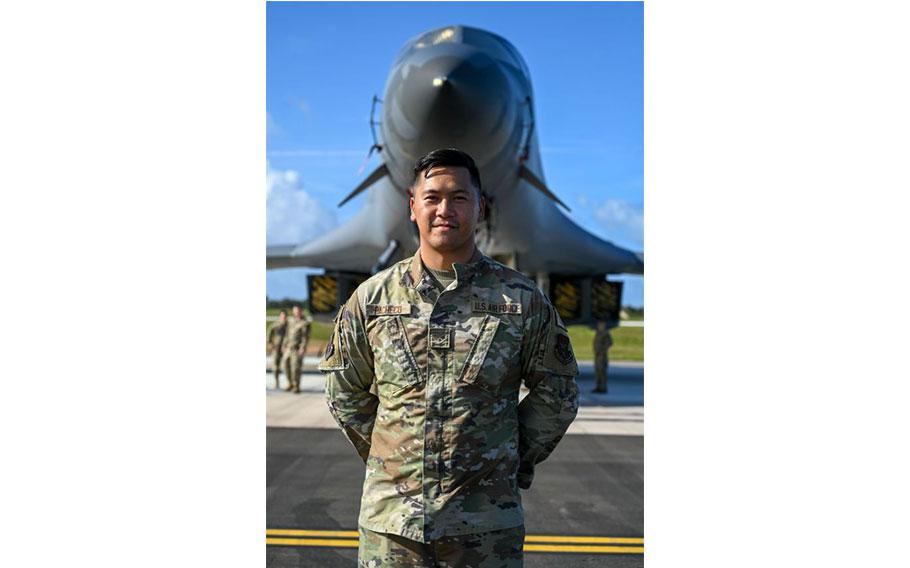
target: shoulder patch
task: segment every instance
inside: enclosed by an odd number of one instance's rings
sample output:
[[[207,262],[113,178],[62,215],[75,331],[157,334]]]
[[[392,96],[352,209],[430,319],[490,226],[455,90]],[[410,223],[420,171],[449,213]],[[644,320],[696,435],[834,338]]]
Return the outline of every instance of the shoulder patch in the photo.
[[[473,301],[473,311],[481,313],[504,314],[522,314],[522,305],[519,303],[496,303],[481,301]]]
[[[578,370],[573,348],[570,340],[566,331],[555,325],[552,325],[549,330],[548,337],[541,359],[540,368],[545,371],[564,376],[574,376],[578,374]]]
[[[367,304],[366,309],[366,316],[397,315],[409,315],[411,312],[411,304]]]
[[[318,367],[320,371],[336,371],[346,369],[349,365],[343,338],[340,327],[343,323],[343,318],[344,306],[339,311],[335,321],[335,325],[328,341],[323,358]]]
[[[567,336],[561,334],[556,336],[556,339],[554,349],[554,353],[557,360],[561,363],[565,365],[569,364],[573,359],[573,355],[570,342]]]

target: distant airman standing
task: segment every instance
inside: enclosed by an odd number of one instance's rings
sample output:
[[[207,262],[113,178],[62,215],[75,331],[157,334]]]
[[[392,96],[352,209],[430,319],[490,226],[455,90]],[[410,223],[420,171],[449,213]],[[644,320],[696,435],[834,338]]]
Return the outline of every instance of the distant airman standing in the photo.
[[[279,314],[277,322],[270,327],[268,334],[268,350],[271,356],[275,378],[275,388],[280,388],[280,379],[283,344],[286,336],[287,328],[287,314],[285,310],[281,310]]]
[[[614,344],[606,321],[598,320],[593,344],[595,357],[595,363],[596,385],[593,392],[598,393],[607,393],[608,350]]]
[[[292,310],[293,317],[289,320],[283,355],[282,364],[290,382],[287,390],[299,393],[303,358],[305,354],[310,333],[311,319],[303,315],[300,307],[295,305]]]

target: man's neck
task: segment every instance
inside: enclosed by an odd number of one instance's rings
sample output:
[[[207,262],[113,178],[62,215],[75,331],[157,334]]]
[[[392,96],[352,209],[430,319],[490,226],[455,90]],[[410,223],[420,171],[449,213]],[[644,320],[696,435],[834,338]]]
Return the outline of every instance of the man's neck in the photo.
[[[434,250],[429,247],[420,246],[420,256],[424,264],[429,268],[439,270],[451,271],[453,263],[468,263],[474,255],[476,248],[473,242],[470,246],[458,251],[449,251],[443,252]]]

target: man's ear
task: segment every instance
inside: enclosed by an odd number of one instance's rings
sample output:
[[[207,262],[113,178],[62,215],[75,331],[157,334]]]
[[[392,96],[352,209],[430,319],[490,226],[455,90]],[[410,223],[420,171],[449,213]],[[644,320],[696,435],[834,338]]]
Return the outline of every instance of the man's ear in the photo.
[[[414,222],[418,221],[414,213],[414,198],[413,191],[411,188],[409,191],[409,200],[410,216],[410,220]]]
[[[482,221],[486,219],[486,213],[487,215],[486,206],[486,200],[485,196],[481,193],[479,201],[479,212],[478,221]]]

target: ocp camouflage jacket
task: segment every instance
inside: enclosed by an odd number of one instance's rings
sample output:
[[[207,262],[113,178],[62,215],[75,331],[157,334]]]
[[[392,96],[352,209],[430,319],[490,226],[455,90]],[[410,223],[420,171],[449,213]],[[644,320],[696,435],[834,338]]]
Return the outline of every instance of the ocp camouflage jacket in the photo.
[[[280,321],[273,324],[270,328],[268,334],[268,342],[275,350],[280,352],[287,332],[287,321],[282,323]]]
[[[426,542],[445,536],[498,530],[523,524],[520,490],[530,486],[535,466],[551,453],[576,415],[578,402],[577,367],[567,332],[554,308],[531,279],[480,254],[468,264],[454,264],[457,279],[444,291],[423,265],[418,253],[363,282],[340,311],[320,369],[326,373],[326,392],[330,411],[367,465],[359,523],[368,529]],[[519,403],[519,391],[522,380],[531,392]]]
[[[286,335],[284,341],[283,347],[286,352],[293,352],[298,350],[302,347],[305,347],[309,339],[311,323],[305,315],[298,318],[291,316],[288,320]]]

